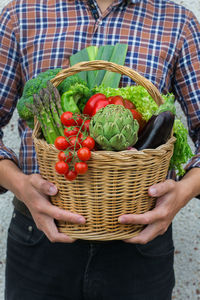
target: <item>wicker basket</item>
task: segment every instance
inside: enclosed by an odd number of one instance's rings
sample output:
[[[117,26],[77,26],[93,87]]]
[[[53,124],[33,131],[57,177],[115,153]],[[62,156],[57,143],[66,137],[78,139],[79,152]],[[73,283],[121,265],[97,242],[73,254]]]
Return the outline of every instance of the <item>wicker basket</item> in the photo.
[[[47,144],[45,140],[41,138],[41,128],[37,121],[33,133],[33,137],[39,165],[41,176],[57,185],[59,191],[57,195],[51,198],[53,204],[67,210],[81,214],[86,218],[86,224],[82,225],[70,224],[66,222],[56,222],[60,231],[74,238],[89,240],[116,240],[129,238],[134,236],[140,232],[144,227],[144,225],[123,225],[118,222],[118,217],[123,214],[140,214],[152,209],[155,205],[155,198],[148,196],[148,187],[154,184],[165,180],[168,171],[170,159],[173,153],[173,149],[175,138],[172,136],[167,143],[155,149],[151,149],[140,151],[132,150],[116,152],[112,151],[93,151],[91,159],[88,162],[88,172],[83,175],[79,175],[75,181],[69,182],[63,176],[56,173],[54,166],[57,160],[58,150],[52,145]],[[158,105],[163,103],[160,93],[152,83],[136,72],[129,68],[105,61],[93,61],[89,62],[83,62],[62,71],[52,80],[53,84],[57,86],[67,77],[82,71],[97,70],[103,69],[129,76],[133,80],[144,87]]]

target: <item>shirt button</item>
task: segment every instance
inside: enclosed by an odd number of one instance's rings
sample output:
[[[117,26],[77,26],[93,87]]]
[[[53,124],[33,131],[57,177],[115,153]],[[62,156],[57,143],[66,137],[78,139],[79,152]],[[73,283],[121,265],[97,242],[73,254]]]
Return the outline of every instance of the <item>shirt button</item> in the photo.
[[[28,226],[28,230],[30,233],[33,229],[33,227],[32,226]]]

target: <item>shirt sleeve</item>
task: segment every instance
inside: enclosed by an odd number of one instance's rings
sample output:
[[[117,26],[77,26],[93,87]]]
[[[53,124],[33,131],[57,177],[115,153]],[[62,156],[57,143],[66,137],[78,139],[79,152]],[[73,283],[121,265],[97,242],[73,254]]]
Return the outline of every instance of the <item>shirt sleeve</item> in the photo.
[[[187,164],[185,168],[186,172],[195,167],[200,167],[200,25],[197,20],[193,13],[190,13],[190,18],[189,16],[188,21],[183,30],[183,35],[179,54],[176,66],[174,81],[174,85],[173,87],[175,91],[176,97],[180,104],[187,119],[188,127],[189,134],[195,146],[195,155]]]
[[[15,153],[3,143],[3,132],[2,128],[8,124],[13,114],[13,112],[16,107],[17,101],[21,94],[21,76],[19,60],[20,60],[19,49],[19,44],[18,44],[15,32],[14,23],[10,15],[9,7],[8,6],[3,9],[0,15],[0,160],[5,159],[9,159],[16,163],[19,167],[18,159]],[[6,192],[6,188],[0,187],[0,193]]]

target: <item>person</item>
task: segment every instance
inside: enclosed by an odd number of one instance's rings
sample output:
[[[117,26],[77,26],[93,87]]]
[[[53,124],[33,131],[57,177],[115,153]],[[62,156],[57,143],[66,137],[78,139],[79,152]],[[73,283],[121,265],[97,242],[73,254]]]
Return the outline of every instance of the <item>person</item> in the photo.
[[[91,299],[146,300],[170,300],[175,282],[173,266],[174,249],[172,235],[172,220],[179,210],[200,193],[200,105],[200,26],[195,16],[184,7],[167,0],[81,0],[52,1],[30,0],[12,0],[3,10],[0,17],[0,138],[0,182],[2,194],[9,190],[15,195],[13,202],[14,210],[8,232],[5,295],[5,300],[69,300]],[[149,188],[149,194],[157,198],[156,206],[153,210],[141,215],[124,215],[119,218],[120,223],[147,224],[143,231],[129,240],[104,242],[74,240],[65,234],[59,233],[54,220],[62,220],[82,225],[86,221],[81,215],[60,209],[50,203],[49,196],[57,194],[57,187],[41,177],[31,136],[32,132],[24,120],[19,119],[18,125],[21,141],[19,157],[2,142],[3,134],[2,127],[9,123],[26,81],[49,68],[68,67],[70,55],[90,45],[114,44],[118,42],[129,44],[125,64],[137,71],[151,81],[162,93],[173,92],[180,104],[188,120],[189,133],[196,147],[195,156],[188,162],[186,175],[178,180],[170,178]],[[124,76],[121,83],[123,87],[130,83],[130,79]]]

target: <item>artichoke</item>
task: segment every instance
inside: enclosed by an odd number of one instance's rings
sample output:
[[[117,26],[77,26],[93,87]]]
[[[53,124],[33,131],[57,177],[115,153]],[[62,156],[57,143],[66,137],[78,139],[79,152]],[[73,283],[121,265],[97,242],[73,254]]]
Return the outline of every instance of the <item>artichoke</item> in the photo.
[[[117,151],[126,150],[129,146],[133,146],[137,142],[139,125],[136,119],[134,121],[131,111],[127,109],[121,105],[110,104],[105,107],[100,109],[91,119],[89,128],[90,134],[101,148],[105,150],[113,150]]]

